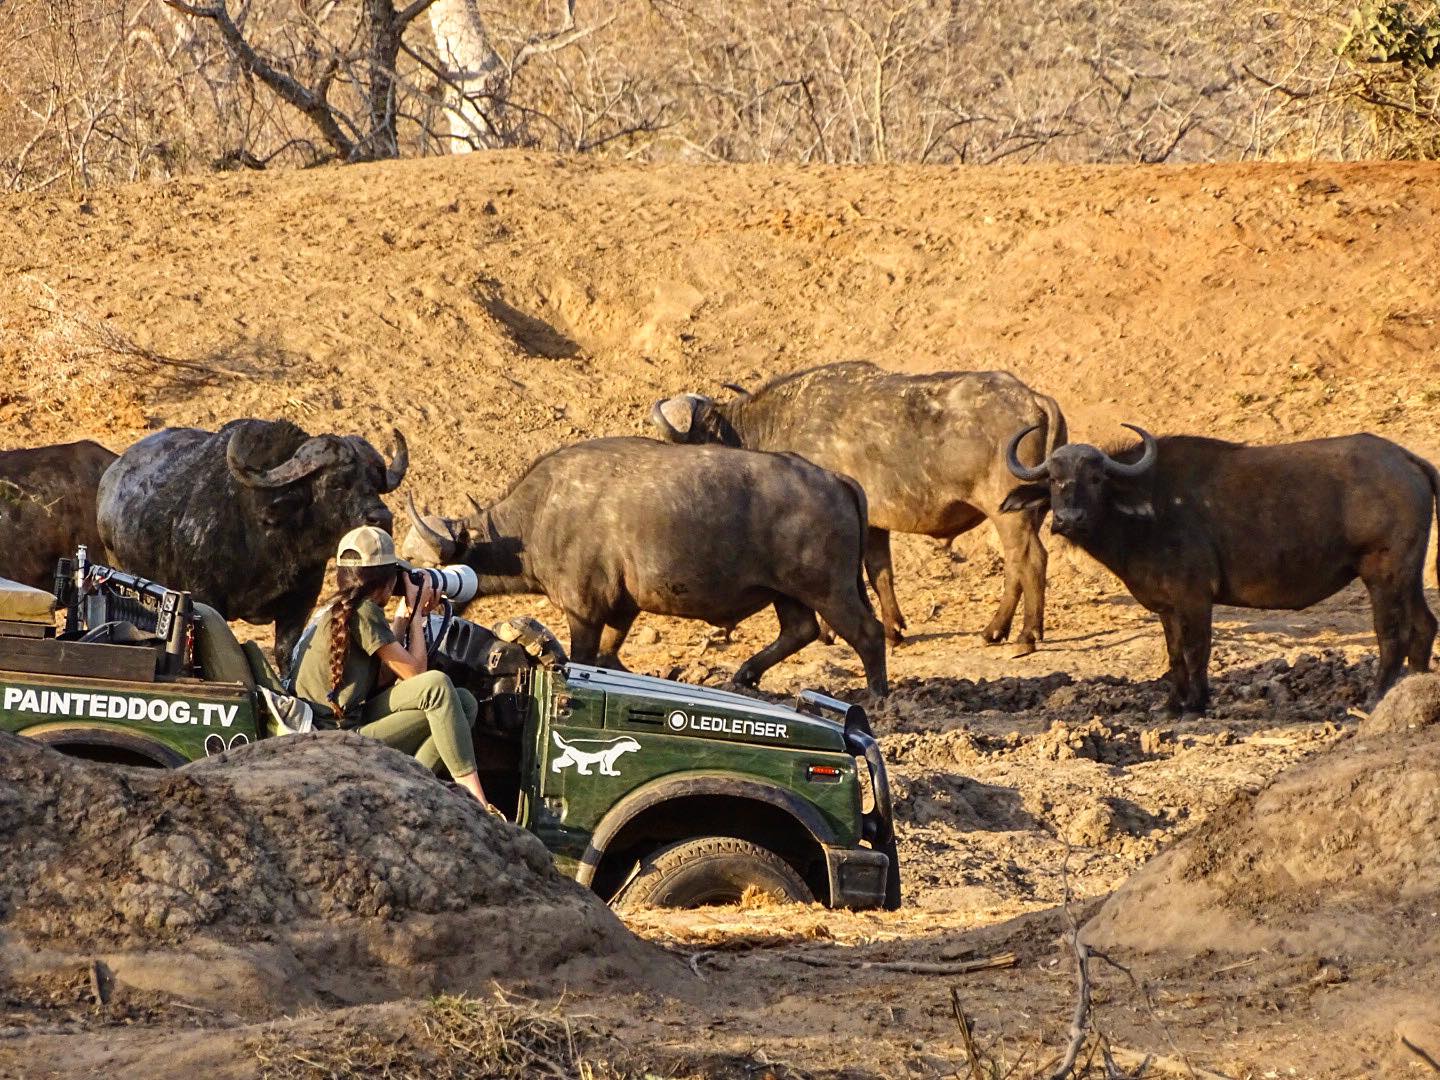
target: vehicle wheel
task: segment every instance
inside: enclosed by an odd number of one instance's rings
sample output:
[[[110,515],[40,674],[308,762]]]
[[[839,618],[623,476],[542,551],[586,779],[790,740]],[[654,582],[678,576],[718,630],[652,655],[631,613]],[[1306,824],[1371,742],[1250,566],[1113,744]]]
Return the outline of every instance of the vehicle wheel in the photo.
[[[611,902],[619,909],[651,907],[691,908],[709,904],[737,903],[752,886],[782,902],[812,903],[815,897],[795,869],[777,854],[753,842],[729,837],[706,837],[684,841],[661,848],[641,861],[639,871]]]

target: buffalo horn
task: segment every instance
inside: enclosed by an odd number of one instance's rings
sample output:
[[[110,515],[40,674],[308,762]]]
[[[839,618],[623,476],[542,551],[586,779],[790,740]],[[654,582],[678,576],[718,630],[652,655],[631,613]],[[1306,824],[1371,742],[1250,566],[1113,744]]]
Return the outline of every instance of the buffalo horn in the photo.
[[[432,528],[415,506],[412,493],[406,493],[406,508],[414,528],[432,545],[442,560],[452,558],[455,548],[454,538],[443,535]]]
[[[1018,479],[1029,482],[1039,481],[1047,478],[1049,469],[1048,462],[1043,462],[1034,468],[1023,465],[1019,460],[1017,455],[1019,443],[1032,432],[1038,430],[1040,425],[1036,424],[1025,428],[1014,435],[1008,445],[1006,452],[1006,464],[1012,474]]]
[[[754,395],[744,387],[736,383],[730,382],[723,382],[722,388],[730,390],[738,396],[744,399],[750,399]]]
[[[382,493],[388,493],[394,491],[402,482],[408,469],[408,446],[402,432],[398,429],[392,429],[395,442],[393,457],[386,468],[385,483]]]
[[[651,420],[669,435],[675,438],[682,438],[689,433],[693,421],[694,407],[688,395],[661,400],[652,407]]]
[[[248,486],[264,488],[277,488],[295,483],[324,468],[338,464],[340,460],[340,441],[332,436],[319,436],[310,438],[300,445],[289,459],[268,470],[258,469],[245,463],[236,446],[237,440],[233,435],[227,447],[227,460],[233,473]]]
[[[478,520],[484,517],[486,513],[485,508],[481,506],[475,498],[467,494],[466,498]]]
[[[1158,456],[1158,448],[1155,438],[1147,432],[1137,426],[1128,423],[1121,425],[1140,435],[1145,448],[1139,461],[1131,464],[1119,463],[1105,454],[1104,459],[1104,468],[1107,474],[1120,478],[1134,478],[1142,475],[1153,467]]]

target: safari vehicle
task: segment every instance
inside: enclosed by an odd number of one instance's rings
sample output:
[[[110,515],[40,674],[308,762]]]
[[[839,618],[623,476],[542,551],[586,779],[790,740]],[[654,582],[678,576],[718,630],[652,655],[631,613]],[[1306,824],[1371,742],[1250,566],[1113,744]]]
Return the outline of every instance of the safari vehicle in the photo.
[[[863,709],[808,690],[789,708],[728,692],[534,656],[523,648],[449,612],[432,624],[431,660],[482,700],[475,741],[484,788],[517,824],[534,832],[553,854],[560,869],[618,906],[687,906],[737,900],[750,887],[784,898],[852,908],[899,907],[900,883],[886,770]],[[280,685],[255,643],[239,644],[223,617],[181,592],[84,560],[83,548],[76,561],[62,559],[54,594],[5,581],[0,588],[0,727],[79,757],[126,765],[171,767],[281,734],[264,697]],[[63,630],[55,630],[56,606],[67,608]]]

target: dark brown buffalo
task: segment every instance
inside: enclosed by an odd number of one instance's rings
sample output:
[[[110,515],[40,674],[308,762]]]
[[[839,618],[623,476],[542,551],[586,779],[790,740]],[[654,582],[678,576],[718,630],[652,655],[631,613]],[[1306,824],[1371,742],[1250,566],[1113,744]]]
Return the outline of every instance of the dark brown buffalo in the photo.
[[[950,540],[989,519],[999,535],[1005,559],[1005,588],[1000,606],[982,635],[993,644],[1007,639],[1022,593],[1026,604],[1018,644],[1028,653],[1043,636],[1046,553],[1037,533],[1044,517],[1039,513],[1001,514],[1000,505],[1014,485],[1004,463],[1005,442],[1018,426],[1031,425],[1040,433],[1021,451],[1026,460],[1041,461],[1067,438],[1065,421],[1056,402],[1004,372],[942,372],[919,375],[894,374],[865,361],[829,364],[776,378],[756,392],[722,404],[694,393],[655,403],[651,419],[669,441],[684,443],[714,443],[760,450],[795,452],[828,470],[855,478],[866,491],[870,516],[864,564],[879,599],[887,637],[898,642],[905,624],[894,591],[889,535],[893,530]]]
[[[405,476],[409,457],[404,439],[397,430],[395,456],[389,465],[369,442],[358,436],[310,435],[289,421],[235,420],[215,432],[175,428],[154,433],[129,448],[106,473],[100,484],[97,517],[101,536],[115,565],[191,593],[229,619],[275,624],[275,656],[282,670],[288,669],[291,650],[323,588],[326,567],[341,536],[351,528],[368,524],[390,530],[394,518],[379,496],[394,490]]]
[[[781,626],[777,640],[741,665],[735,682],[753,685],[768,669],[818,637],[817,612],[860,655],[871,691],[886,692],[884,637],[865,594],[861,577],[866,515],[864,494],[858,485],[790,454],[758,453],[720,447],[678,447],[643,438],[606,438],[565,447],[540,457],[497,503],[458,520],[423,517],[410,508],[414,527],[402,543],[401,554],[417,561],[464,561],[477,571],[480,594],[541,593],[566,614],[575,661],[619,667],[618,652],[640,610],[730,626],[773,604]]]
[[[1440,515],[1440,476],[1431,464],[1390,441],[1367,434],[1271,446],[1246,446],[1207,438],[1178,436],[1157,439],[1129,424],[1143,441],[1114,456],[1087,444],[1059,448],[1038,467],[1029,468],[1016,459],[1015,448],[1027,431],[1017,432],[1006,454],[1011,472],[1026,483],[1004,500],[1007,512],[1052,512],[1052,531],[1071,540],[1118,576],[1138,602],[1161,617],[1169,657],[1167,710],[1198,716],[1206,707],[1214,604],[1266,609],[1303,609],[1326,598],[1359,577],[1369,591],[1380,655],[1374,694],[1376,700],[1396,681],[1407,658],[1414,671],[1428,670],[1437,624],[1424,599],[1422,579],[1432,514]]]
[[[94,558],[103,551],[96,524],[97,488],[102,474],[118,456],[93,441],[82,441],[68,444],[0,452],[0,575],[48,591],[53,587],[57,559],[73,555],[78,545],[88,545]]]

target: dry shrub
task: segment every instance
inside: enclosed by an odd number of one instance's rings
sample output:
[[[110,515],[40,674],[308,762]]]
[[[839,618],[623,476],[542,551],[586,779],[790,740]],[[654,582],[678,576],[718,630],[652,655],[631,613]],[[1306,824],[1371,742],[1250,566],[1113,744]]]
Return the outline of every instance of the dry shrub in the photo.
[[[1440,154],[1440,78],[1436,78],[1440,43],[1440,5],[1433,2],[1402,3],[1347,0],[1287,0],[1251,14],[1253,45],[1243,70],[1264,93],[1255,106],[1252,144],[1279,158],[1432,159]]]
[[[97,317],[30,275],[24,275],[15,285],[29,301],[23,325],[4,326],[15,346],[0,352],[0,368],[6,385],[0,392],[0,422],[15,436],[52,438],[74,427],[99,432],[133,431],[144,427],[143,389],[161,358],[148,353],[108,320]]]
[[[16,189],[90,185],[191,171],[512,147],[698,160],[854,163],[1035,161],[1134,162],[1334,157],[1427,157],[1440,151],[1432,44],[1440,39],[1435,5],[1286,0],[1263,6],[1208,0],[997,0],[983,5],[941,0],[745,0],[719,5],[680,0],[619,0],[603,5],[577,0],[439,0],[403,26],[394,65],[376,64],[374,12],[363,0],[292,4],[289,0],[230,0],[229,17],[270,71],[283,73],[319,110],[287,104],[274,81],[237,59],[215,19],[186,14],[161,0],[15,0],[0,6],[0,184]],[[467,40],[474,57],[452,55]]]
[[[400,1033],[348,1025],[273,1032],[246,1044],[266,1080],[327,1080],[354,1077],[427,1077],[433,1080],[528,1080],[541,1076],[609,1080],[627,1075],[593,1053],[597,1050],[612,1051],[587,1018],[568,1015],[557,1005],[543,1006],[497,993],[489,1000],[458,996],[441,996],[426,1002],[408,1029]]]
[[[143,403],[150,394],[187,392],[236,373],[207,364],[168,356],[138,344],[115,320],[98,315],[72,297],[67,297],[33,275],[23,275],[14,285],[27,301],[25,317],[7,320],[3,328],[14,344],[0,352],[0,369],[5,375],[5,389],[0,392],[0,421],[11,431],[33,437],[52,437],[76,427],[98,432],[131,433],[146,426]]]

